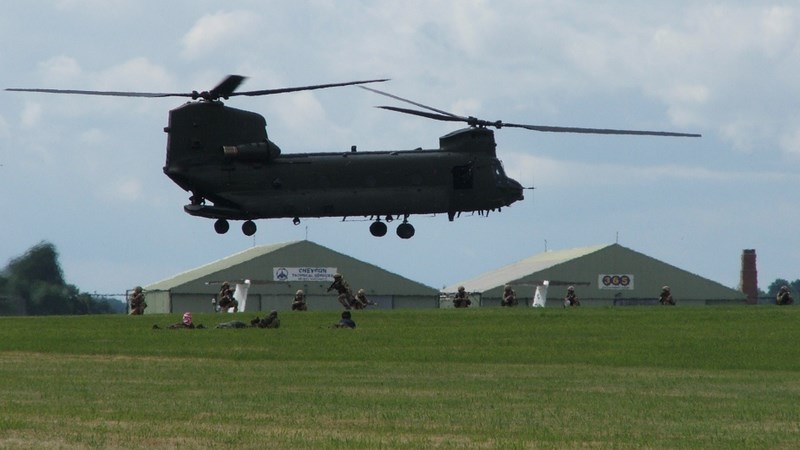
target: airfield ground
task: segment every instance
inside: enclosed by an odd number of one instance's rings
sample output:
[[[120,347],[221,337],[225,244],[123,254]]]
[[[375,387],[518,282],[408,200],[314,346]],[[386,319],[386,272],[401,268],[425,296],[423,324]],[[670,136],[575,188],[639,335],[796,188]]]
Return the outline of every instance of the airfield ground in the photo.
[[[207,330],[152,330],[179,321],[180,315],[49,317],[0,318],[3,336],[0,342],[0,403],[0,448],[657,448],[794,448],[800,440],[800,326],[800,308],[765,306],[691,308],[636,307],[571,309],[491,308],[469,310],[357,311],[355,330],[331,329],[338,312],[281,313],[281,329],[214,329],[214,324],[236,318],[248,322],[256,314],[194,316]]]

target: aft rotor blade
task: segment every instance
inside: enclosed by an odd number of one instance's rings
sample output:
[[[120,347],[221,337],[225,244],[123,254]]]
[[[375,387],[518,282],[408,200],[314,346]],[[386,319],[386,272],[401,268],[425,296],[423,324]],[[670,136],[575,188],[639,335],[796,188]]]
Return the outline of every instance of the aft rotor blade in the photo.
[[[372,80],[354,81],[348,82],[314,85],[304,86],[262,90],[238,92],[230,94],[230,96],[244,95],[245,96],[255,96],[268,95],[300,91],[321,89],[353,85],[384,82],[390,79],[376,79]]]
[[[435,108],[400,97],[389,93],[372,88],[364,86],[358,86],[363,89],[391,98],[419,107],[447,116],[454,118],[461,121],[467,121],[467,118],[456,115],[452,113]],[[396,109],[400,112],[405,112],[411,114],[416,114],[410,110],[404,110]],[[444,120],[443,118],[438,120]]]
[[[130,97],[147,97],[151,98],[168,97],[192,97],[192,93],[160,93],[138,92],[112,91],[75,90],[67,89],[52,89],[30,88],[6,88],[5,91],[28,92],[48,93],[57,94],[67,94],[86,95],[107,96]]]
[[[498,128],[505,127],[509,127],[522,128],[535,131],[548,132],[578,133],[585,134],[632,135],[667,136],[672,137],[701,137],[701,134],[689,133],[658,131],[636,130],[605,129],[593,128],[569,127],[549,126],[529,125],[508,123],[496,122],[490,122],[486,125],[497,126]]]

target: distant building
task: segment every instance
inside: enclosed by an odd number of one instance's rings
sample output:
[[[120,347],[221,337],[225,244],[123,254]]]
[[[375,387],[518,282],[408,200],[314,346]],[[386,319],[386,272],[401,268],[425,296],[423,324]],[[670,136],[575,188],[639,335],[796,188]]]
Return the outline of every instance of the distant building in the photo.
[[[568,285],[573,285],[583,306],[655,304],[663,285],[670,286],[672,294],[678,305],[744,304],[746,300],[746,294],[617,244],[611,244],[566,250],[544,252],[475,277],[445,287],[443,293],[455,292],[458,286],[463,285],[472,295],[474,305],[477,301],[480,306],[499,306],[504,286],[509,283],[515,290],[520,304],[531,305],[536,286],[547,280],[551,283],[547,292],[547,306],[561,306]]]
[[[438,308],[439,293],[437,289],[419,283],[309,241],[295,241],[255,247],[144,287],[148,306],[145,313],[210,312],[214,310],[210,299],[215,297],[223,281],[235,282],[247,279],[251,280],[245,311],[289,310],[296,290],[301,289],[306,293],[306,300],[310,310],[341,310],[335,291],[326,292],[336,272],[341,273],[354,291],[364,288],[369,300],[377,302],[380,309],[406,308]]]

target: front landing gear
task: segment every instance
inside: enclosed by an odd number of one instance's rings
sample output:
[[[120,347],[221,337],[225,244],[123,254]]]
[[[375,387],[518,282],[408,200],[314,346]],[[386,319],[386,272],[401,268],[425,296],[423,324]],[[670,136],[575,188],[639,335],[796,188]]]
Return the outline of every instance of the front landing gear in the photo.
[[[214,224],[214,230],[219,234],[224,234],[228,232],[230,227],[229,222],[225,219],[217,219]],[[242,230],[243,234],[247,236],[251,236],[255,234],[257,230],[256,224],[251,220],[246,220],[242,225]]]
[[[214,228],[217,233],[220,234],[226,234],[229,229],[229,224],[227,220],[223,219],[218,219],[214,224]]]

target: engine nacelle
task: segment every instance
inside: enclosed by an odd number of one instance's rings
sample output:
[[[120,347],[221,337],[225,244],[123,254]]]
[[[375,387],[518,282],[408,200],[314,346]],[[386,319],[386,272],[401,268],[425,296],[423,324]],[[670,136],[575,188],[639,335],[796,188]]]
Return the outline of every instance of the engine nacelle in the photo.
[[[268,161],[278,157],[281,153],[280,148],[270,140],[247,144],[223,146],[223,153],[226,159],[234,159],[242,161]]]

